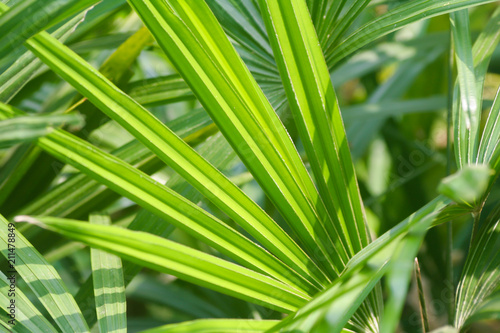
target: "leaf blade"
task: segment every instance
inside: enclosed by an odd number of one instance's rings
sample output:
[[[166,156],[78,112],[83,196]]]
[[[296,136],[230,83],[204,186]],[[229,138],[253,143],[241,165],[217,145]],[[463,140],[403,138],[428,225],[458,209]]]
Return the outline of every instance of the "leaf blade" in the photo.
[[[45,115],[21,116],[0,121],[0,148],[9,147],[19,143],[24,143],[33,141],[40,137],[51,133],[55,127],[59,127],[64,125],[77,126],[82,126],[84,122],[83,117],[77,114],[72,114],[58,115],[51,114]]]
[[[268,277],[232,263],[202,252],[144,232],[133,231],[112,226],[95,225],[64,219],[45,217],[27,217],[19,216],[17,220],[25,220],[35,223],[41,223],[47,227],[66,236],[120,256],[125,259],[156,270],[174,275],[191,282],[247,300],[286,312],[295,311],[307,299],[297,294],[295,290],[284,284]]]
[[[478,148],[480,114],[478,108],[480,104],[478,100],[470,35],[468,10],[464,9],[450,14],[450,18],[452,30],[453,41],[458,74],[458,89],[455,88],[454,93],[453,112],[455,140],[457,148],[455,150],[457,164],[461,167],[472,163],[476,160]]]
[[[0,271],[0,298],[3,304],[10,304],[12,299],[14,299],[16,308],[14,316],[16,317],[14,321],[16,325],[10,325],[12,330],[17,331],[15,326],[19,324],[23,325],[27,329],[34,331],[39,330],[44,333],[48,332],[53,333],[58,332],[39,311],[19,288],[15,291],[15,298],[8,298],[9,290],[13,280],[14,285],[16,277],[12,280],[10,280]]]
[[[87,325],[77,304],[62,282],[61,278],[54,268],[54,267],[47,263],[43,257],[21,234],[16,232],[16,270],[37,296],[62,331],[89,332]],[[0,222],[1,228],[0,232],[1,250],[2,254],[7,257],[8,234],[9,222],[0,214]]]
[[[124,280],[121,258],[98,249],[91,249],[91,261],[93,282],[97,316],[100,332],[126,332],[127,329],[126,302]],[[90,224],[105,225],[110,225],[111,223],[109,216],[97,214],[92,214],[89,218]]]
[[[204,320],[198,320],[168,325],[144,331],[143,333],[182,333],[186,332],[213,333],[236,333],[240,332],[257,333],[262,333],[277,323],[276,321],[270,320],[259,320],[227,319],[206,319]]]
[[[266,272],[280,280],[287,281],[301,289],[300,285],[309,288],[306,282],[297,274],[266,251],[235,230],[170,189],[159,184],[148,176],[116,158],[90,145],[86,142],[61,131],[55,131],[48,136],[38,140],[38,145],[48,152],[89,174],[100,182],[132,200],[173,224],[183,229],[232,258],[262,272]]]
[[[4,56],[12,49],[16,47],[36,33],[46,29],[58,21],[70,16],[96,3],[98,0],[85,0],[81,1],[69,0],[58,1],[52,0],[41,2],[34,0],[26,0],[18,3],[0,16],[0,57]]]
[[[321,195],[334,222],[334,228],[325,227],[329,232],[332,240],[340,237],[342,250],[346,251],[348,259],[368,243],[363,207],[342,120],[335,93],[322,52],[304,1],[281,2],[270,0],[262,0],[260,2],[273,47],[290,105],[300,132]]]

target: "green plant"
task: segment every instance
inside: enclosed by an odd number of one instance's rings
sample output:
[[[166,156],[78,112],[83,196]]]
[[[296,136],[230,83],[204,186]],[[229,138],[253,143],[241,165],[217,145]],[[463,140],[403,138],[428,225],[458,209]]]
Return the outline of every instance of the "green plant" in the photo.
[[[88,332],[91,327],[102,332],[146,330],[150,332],[364,332],[426,331],[449,323],[435,332],[477,330],[474,322],[499,319],[500,253],[498,186],[494,184],[500,172],[500,101],[482,88],[491,80],[498,85],[498,77],[488,74],[488,63],[499,64],[494,51],[500,39],[500,8],[491,1],[453,0],[390,2],[311,0],[168,0],[44,1],[0,1],[0,149],[0,241],[4,262],[0,297],[5,305],[15,300],[15,326],[8,307],[2,306],[0,329],[16,332]],[[425,140],[453,128],[456,174],[443,178],[452,169],[451,142],[413,147],[411,142],[423,130]],[[420,296],[412,306],[409,291],[414,270]],[[449,312],[430,315],[436,295]],[[412,322],[411,309],[421,312],[421,321]],[[437,111],[445,109],[448,102],[449,123]],[[453,262],[452,254],[465,252],[464,259]],[[399,174],[390,182],[391,164]],[[418,255],[423,274],[413,264]],[[433,158],[424,165],[423,159],[427,153]],[[471,31],[480,33],[472,44]],[[126,292],[131,304],[126,312]],[[91,247],[90,257],[83,244]]]

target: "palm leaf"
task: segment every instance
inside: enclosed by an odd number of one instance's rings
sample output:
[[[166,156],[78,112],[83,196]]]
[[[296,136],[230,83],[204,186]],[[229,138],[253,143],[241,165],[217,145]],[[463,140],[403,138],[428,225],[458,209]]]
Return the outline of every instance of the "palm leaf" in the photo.
[[[282,281],[287,281],[301,289],[314,290],[312,286],[266,251],[241,234],[168,188],[158,183],[146,175],[114,157],[99,150],[86,142],[61,131],[57,131],[44,138],[39,139],[38,144],[45,150],[54,155],[79,168],[101,182],[119,193],[128,197],[161,217],[177,226],[182,228],[232,258],[260,271],[271,275]]]
[[[315,290],[313,286],[266,251],[233,229],[168,188],[159,184],[148,176],[113,156],[104,152],[84,141],[61,130],[56,130],[48,136],[39,139],[38,145],[50,153],[79,168],[116,191],[134,200],[169,221],[180,227],[184,226],[190,232],[230,257],[236,258],[263,272],[269,269],[274,272],[279,267],[278,280],[288,281],[293,285],[297,283],[307,290]],[[259,267],[263,261],[268,261],[267,268]],[[198,212],[193,215],[193,208]],[[272,277],[276,273],[270,273]]]
[[[468,207],[472,210],[483,202],[485,197],[488,192],[487,190],[491,181],[492,176],[494,172],[486,165],[478,164],[476,165],[467,165],[454,174],[443,179],[439,185],[438,190],[441,194],[445,195],[457,203]]]
[[[163,237],[168,237],[174,229],[173,226],[160,218],[145,210],[141,210],[127,228],[131,230],[138,230]],[[92,275],[82,284],[75,297],[75,299],[84,313],[85,318],[90,327],[97,322],[97,317],[94,294],[93,279]],[[140,272],[143,267],[135,263],[124,261],[123,266],[124,285],[127,286],[136,275]]]
[[[28,298],[18,287],[13,294],[9,292],[11,283],[17,278],[16,274],[7,272],[7,273],[10,278],[13,274],[15,276],[13,280],[9,280],[3,273],[0,273],[0,299],[9,312],[9,308],[12,298],[15,302],[14,304],[15,308],[14,313],[15,314],[14,325],[10,324],[6,324],[12,329],[13,332],[22,332],[22,327],[33,332],[37,331],[45,333],[55,333],[57,331],[49,322],[38,310],[31,302]]]
[[[92,210],[99,209],[99,203],[112,201],[117,195],[98,182],[94,180],[89,176],[85,174],[78,174],[69,178],[51,189],[22,209],[17,213],[25,215],[48,215],[62,217],[71,217],[78,218],[87,216]],[[201,110],[189,113],[172,121],[167,124],[177,135],[185,140],[188,144],[192,144],[199,138],[211,132],[210,126],[212,123],[209,117]],[[148,149],[138,142],[134,140],[111,152],[116,157],[147,173],[155,172],[164,165]]]
[[[368,244],[368,234],[366,229],[364,211],[344,128],[340,114],[337,99],[319,43],[315,38],[314,27],[308,14],[306,2],[300,0],[285,3],[277,1],[261,1],[261,7],[288,98],[289,103],[317,183],[319,192],[325,203],[329,213],[333,217],[334,223],[324,225],[331,239],[336,245],[336,249],[342,261],[336,262],[338,271],[343,270],[346,261]],[[365,322],[374,321],[378,311],[377,305],[381,303],[376,301],[367,305],[371,309],[365,312]]]
[[[131,82],[126,89],[127,93],[140,104],[146,106],[164,105],[170,103],[188,100],[192,100],[195,98],[189,87],[179,75],[174,74],[167,76]]]
[[[10,101],[42,67],[43,64],[32,52],[28,51],[20,56],[18,60],[0,74],[0,101],[6,103]],[[77,15],[55,31],[53,32],[52,36],[63,42],[71,35],[78,26],[82,23],[87,12]]]
[[[212,0],[208,0],[207,4],[215,15],[227,34],[236,42],[238,46],[246,51],[243,56],[246,63],[250,62],[255,63],[257,59],[260,63],[258,67],[262,70],[261,74],[274,75],[278,74],[265,28],[258,6],[254,2],[250,1]]]
[[[280,282],[232,263],[148,233],[128,230],[112,226],[94,225],[76,221],[57,218],[17,216],[17,220],[41,224],[68,237],[117,255],[125,259],[146,267],[177,276],[188,281],[249,301],[286,312],[294,311],[308,300],[307,296]]]
[[[292,1],[285,4],[274,1],[260,1],[273,47],[290,105],[309,159],[321,196],[325,202],[329,213],[334,219],[334,225],[324,225],[332,240],[340,240],[337,249],[343,259],[350,257],[367,245],[368,241],[363,208],[351,158],[337,100],[319,44],[315,37],[314,27],[308,13],[305,1]]]
[[[476,87],[478,91],[478,97],[480,104],[482,101],[483,89],[485,77],[494,51],[500,40],[500,31],[497,29],[500,21],[500,9],[498,6],[491,16],[486,25],[474,43],[472,51],[474,60],[475,74],[477,84]],[[481,106],[477,109],[481,110]]]
[[[371,42],[387,34],[414,22],[466,8],[486,3],[493,2],[488,0],[454,0],[450,1],[438,0],[417,0],[405,3],[370,21],[352,33],[337,45],[325,51],[327,62],[330,68],[334,66],[357,50]]]
[[[232,319],[211,319],[209,320],[198,320],[177,324],[173,324],[160,327],[144,331],[143,333],[182,333],[186,332],[213,333],[237,333],[241,332],[256,333],[262,333],[276,324],[276,321],[268,320],[254,320]]]
[[[356,310],[383,275],[388,272],[391,283],[395,283],[402,275],[406,280],[406,269],[402,272],[398,271],[398,265],[410,258],[412,263],[420,242],[425,235],[427,230],[432,224],[445,218],[450,201],[442,197],[438,197],[405,220],[400,223],[363,249],[351,259],[341,277],[336,280],[324,291],[320,293],[293,315],[288,317],[269,331],[273,332],[281,330],[307,332],[316,331],[341,332],[344,327]],[[398,294],[398,298],[394,298],[393,310],[400,306],[401,298]],[[382,332],[391,332],[393,325],[389,322],[386,327],[390,330]],[[358,326],[355,330],[362,330],[366,328]],[[394,257],[393,253],[399,253],[402,255]],[[371,329],[377,330],[377,326]]]
[[[500,210],[498,206],[496,208],[487,219],[475,238],[471,246],[460,281],[457,292],[455,326],[460,329],[464,328],[466,324],[471,323],[473,320],[468,319],[482,306],[484,301],[495,291],[500,284],[500,273],[497,268],[500,263],[499,249],[500,243]]]
[[[31,148],[29,153],[25,158],[18,161],[18,170],[21,170],[30,177],[21,178],[21,172],[16,172],[12,174],[6,174],[7,180],[2,189],[2,194],[7,199],[2,206],[3,211],[7,214],[11,213],[31,198],[26,192],[25,188],[29,187],[31,191],[44,190],[48,187],[50,183],[59,172],[54,166],[59,163],[49,155],[44,153],[38,148]],[[129,79],[128,71],[131,65],[139,55],[142,49],[151,42],[151,35],[144,29],[140,29],[122,44],[105,62],[100,69],[103,73],[118,84],[122,84]],[[94,106],[87,101],[76,98],[73,105],[66,112],[76,109],[80,112],[85,115],[87,121],[83,127],[74,131],[80,136],[86,138],[92,130],[106,122],[106,117],[101,114]],[[11,74],[16,71],[17,66],[14,63],[14,68]],[[33,57],[35,56],[28,51]]]
[[[82,116],[75,114],[67,114],[65,115],[46,115],[22,116],[4,120],[0,122],[0,148],[4,148],[12,146],[19,143],[24,143],[32,141],[51,132],[56,128],[64,125],[75,126],[82,126],[84,122]]]
[[[465,327],[475,322],[481,321],[492,320],[496,320],[500,319],[500,299],[497,294],[491,297],[483,301],[480,305],[476,307],[475,311],[470,315],[465,323]]]
[[[494,155],[500,141],[500,88],[497,92],[494,102],[490,110],[484,130],[481,139],[478,156],[478,163],[490,162]]]
[[[31,50],[60,75],[70,82],[97,106],[107,114],[116,120],[156,154],[161,159],[179,173],[226,213],[241,225],[253,236],[281,259],[315,284],[314,278],[321,281],[325,280],[320,271],[311,266],[309,258],[278,225],[267,216],[264,211],[251,200],[239,189],[195,152],[173,133],[137,103],[119,90],[104,77],[95,72],[93,68],[59,42],[45,33],[41,33],[26,42]]]
[[[396,250],[396,255],[392,256],[389,271],[386,276],[386,284],[389,295],[387,300],[384,304],[384,312],[380,326],[380,332],[396,332],[407,296],[410,281],[414,266],[414,262],[428,228],[432,222],[432,219],[428,219],[428,221],[424,222],[405,236]]]
[[[483,83],[493,52],[500,41],[500,33],[497,28],[500,21],[500,8],[497,8],[490,19],[487,25],[474,44],[473,50],[475,69],[475,75],[478,82],[477,88],[481,97],[483,89]],[[498,146],[497,142],[500,140],[500,130],[498,125],[500,116],[500,110],[499,91],[498,91],[488,116],[485,127],[480,142],[477,163],[483,163],[490,162]]]
[[[29,38],[38,32],[46,29],[57,22],[74,14],[96,3],[98,0],[86,0],[82,1],[68,0],[61,1],[55,0],[48,0],[41,3],[35,0],[22,1],[15,5],[0,16],[0,57],[5,56],[11,49],[15,48]]]
[[[329,54],[329,50],[330,50],[334,47],[338,46],[340,40],[343,35],[352,25],[355,19],[357,18],[370,2],[369,0],[358,0],[352,1],[348,3],[344,0],[345,5],[340,8],[335,8],[335,16],[341,16],[338,20],[334,20],[330,21],[324,32],[327,36],[322,44],[324,50],[326,50],[326,54]]]
[[[231,144],[247,167],[286,220],[310,255],[329,274],[336,275],[329,262],[322,260],[333,255],[332,245],[324,231],[318,231],[322,224],[312,221],[325,221],[329,219],[321,200],[289,137],[279,119],[239,57],[208,7],[203,1],[172,2],[158,3],[147,1],[130,1],[132,7],[136,10],[180,73]]]
[[[30,243],[19,233],[14,230],[15,238],[15,269],[18,273],[28,285],[44,306],[61,330],[68,332],[88,332],[89,330],[80,310],[74,299],[67,290],[60,277],[56,271]],[[0,215],[0,224],[2,227],[0,231],[1,251],[5,258],[8,258],[9,249],[8,242],[10,230],[16,229],[4,217]]]
[[[100,250],[95,249],[91,249],[92,273],[96,305],[96,309],[98,320],[98,324],[100,332],[126,332],[126,304],[124,280],[122,265],[120,258]],[[111,223],[109,216],[93,214],[89,218],[90,224],[107,225]]]
[[[470,37],[468,10],[464,9],[450,14],[453,38],[455,57],[457,65],[458,77],[458,88],[456,87],[454,91],[453,113],[456,147],[455,152],[457,165],[462,167],[475,161],[477,155],[480,115],[478,108],[479,104],[477,93],[471,42]]]
[[[141,210],[127,228],[129,229],[147,232],[163,237],[167,237],[174,229],[174,227],[146,210]],[[228,144],[220,134],[214,140],[203,143],[199,150],[212,164],[222,170],[224,170],[233,163],[234,154],[227,154]],[[88,310],[84,312],[86,320],[91,325],[96,322],[96,316],[94,308],[94,303],[92,295],[92,280],[90,277],[80,289],[75,297],[76,301],[84,308]],[[192,187],[186,187],[186,182],[179,176],[173,175],[165,185],[180,193],[187,199],[196,203],[201,199],[201,195]],[[125,286],[140,272],[142,267],[131,263],[125,262],[124,266]]]

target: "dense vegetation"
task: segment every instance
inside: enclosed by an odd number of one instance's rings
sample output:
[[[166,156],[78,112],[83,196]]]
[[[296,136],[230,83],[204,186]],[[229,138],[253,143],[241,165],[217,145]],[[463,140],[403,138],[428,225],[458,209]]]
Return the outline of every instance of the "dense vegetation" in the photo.
[[[3,257],[0,263],[0,331],[5,332],[360,332],[500,332],[500,187],[496,183],[500,170],[500,51],[500,6],[489,0],[416,0],[400,1],[338,0],[0,0],[0,247]]]

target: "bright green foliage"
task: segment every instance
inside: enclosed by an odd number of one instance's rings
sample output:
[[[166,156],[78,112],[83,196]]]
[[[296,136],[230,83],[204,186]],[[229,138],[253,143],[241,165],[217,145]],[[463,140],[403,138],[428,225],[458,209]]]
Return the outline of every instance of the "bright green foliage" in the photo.
[[[491,0],[415,0],[396,2],[357,0],[84,0],[1,0],[0,9],[0,250],[5,260],[0,261],[0,332],[256,332],[473,332],[495,331],[500,319],[499,177],[500,173],[500,7]],[[15,326],[7,306],[15,298]],[[446,314],[434,311],[437,303],[449,309]],[[416,257],[419,263],[417,282],[413,279]]]
[[[368,243],[364,216],[358,188],[336,97],[319,43],[315,38],[314,28],[307,15],[307,9],[304,2],[279,3],[279,1],[261,1],[261,5],[264,9],[264,16],[275,52],[276,57],[292,111],[306,149],[320,193],[327,206],[330,215],[333,216],[335,229],[329,232],[332,239],[340,238],[342,246],[338,251],[346,252],[349,258]]]
[[[91,249],[92,273],[96,306],[96,311],[98,318],[98,324],[100,332],[126,332],[126,302],[124,281],[122,263],[120,258],[100,250],[95,249]],[[94,214],[89,217],[90,224],[108,225],[111,223],[109,216]]]
[[[128,260],[153,269],[180,276],[189,281],[217,290],[268,306],[275,307],[285,312],[294,311],[307,300],[307,296],[285,285],[270,278],[204,253],[149,234],[130,231],[108,226],[91,226],[86,223],[50,218],[36,218],[19,216],[17,221],[25,221],[33,223],[41,223],[48,228],[59,232],[69,237],[122,256]]]
[[[148,333],[178,333],[189,332],[212,333],[235,333],[242,332],[255,333],[264,332],[273,327],[276,323],[276,321],[238,320],[196,320],[198,321],[186,322],[185,324],[177,325],[169,325],[145,331]]]

